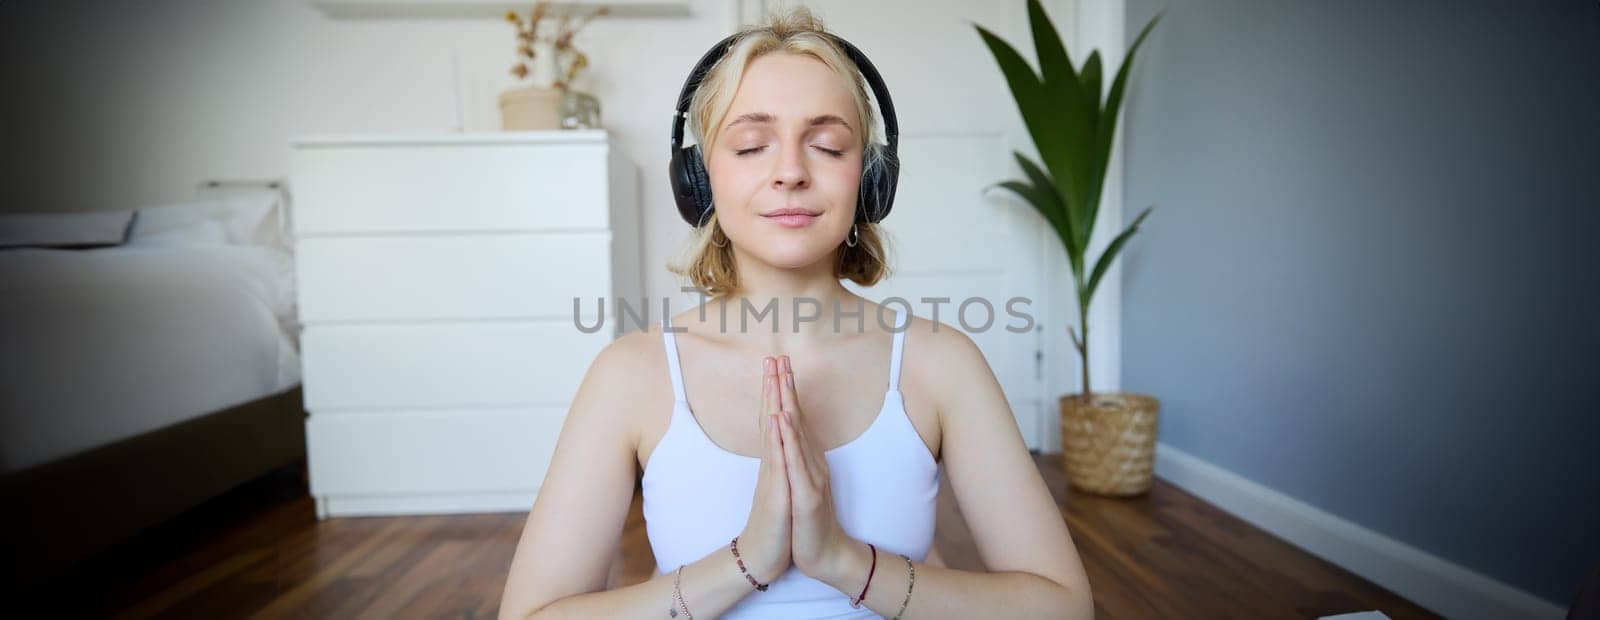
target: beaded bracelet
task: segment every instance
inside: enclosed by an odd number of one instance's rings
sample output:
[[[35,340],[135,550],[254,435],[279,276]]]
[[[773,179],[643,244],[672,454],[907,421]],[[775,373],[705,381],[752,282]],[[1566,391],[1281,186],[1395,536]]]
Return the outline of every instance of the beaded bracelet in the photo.
[[[675,618],[678,614],[678,608],[680,606],[687,620],[693,620],[693,616],[689,611],[681,595],[681,574],[684,566],[680,566],[676,571],[674,586],[674,601],[678,607],[669,608],[669,616]]]
[[[756,590],[761,591],[766,591],[769,585],[758,582],[754,577],[749,574],[739,554],[737,547],[737,542],[738,536],[735,536],[730,542],[730,546],[733,555],[741,572]]]
[[[910,579],[906,596],[899,610],[894,616],[892,620],[899,620],[903,614],[910,600],[915,579],[915,570],[911,559],[903,554],[897,554],[906,561],[910,575]]]

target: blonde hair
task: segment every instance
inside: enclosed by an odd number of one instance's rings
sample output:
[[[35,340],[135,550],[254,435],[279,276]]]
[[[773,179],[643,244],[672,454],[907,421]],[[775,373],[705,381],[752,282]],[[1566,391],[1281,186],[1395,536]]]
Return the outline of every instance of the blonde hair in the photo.
[[[708,157],[720,136],[721,122],[728,112],[746,69],[752,61],[771,53],[790,53],[814,57],[832,70],[855,101],[859,117],[862,121],[863,179],[881,169],[888,156],[885,145],[876,141],[879,131],[865,82],[854,62],[827,33],[821,21],[802,4],[769,16],[763,24],[743,27],[725,55],[709,69],[690,100],[686,125],[703,155]],[[667,265],[672,273],[688,277],[693,285],[712,298],[737,291],[740,286],[732,248],[713,208],[705,223],[694,229],[682,262]],[[865,287],[878,283],[890,273],[886,257],[884,232],[876,225],[862,220],[856,224],[856,246],[842,243],[835,266],[835,277],[849,279]]]

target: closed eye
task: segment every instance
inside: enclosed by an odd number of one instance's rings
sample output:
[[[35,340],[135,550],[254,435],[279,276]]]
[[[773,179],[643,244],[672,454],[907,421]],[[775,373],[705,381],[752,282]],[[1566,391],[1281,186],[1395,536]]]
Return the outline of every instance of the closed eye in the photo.
[[[830,155],[831,157],[839,158],[843,156],[844,152],[840,150],[827,149],[820,147],[815,147],[819,150]],[[735,154],[742,156],[764,150],[765,146],[739,150],[737,150]]]

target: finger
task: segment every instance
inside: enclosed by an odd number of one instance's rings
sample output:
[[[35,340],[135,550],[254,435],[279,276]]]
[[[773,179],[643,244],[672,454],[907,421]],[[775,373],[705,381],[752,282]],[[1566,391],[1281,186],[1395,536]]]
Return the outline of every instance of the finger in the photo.
[[[775,417],[776,409],[772,406],[776,401],[779,388],[776,371],[776,360],[770,357],[763,357],[763,379],[762,398],[758,420],[758,426],[762,434],[764,447],[779,435]],[[786,475],[781,468],[781,458],[771,458],[772,449],[765,449],[758,470],[758,485],[763,490],[774,484],[780,483],[787,484],[782,478]]]
[[[777,359],[769,356],[764,359],[764,365],[765,373],[770,383],[771,388],[769,393],[765,395],[764,410],[767,414],[777,414],[782,408],[781,400]]]
[[[773,482],[777,487],[776,491],[780,493],[787,499],[789,486],[783,444],[781,437],[780,425],[776,419],[769,419],[767,424],[768,430],[766,435],[768,448],[767,452],[768,458],[772,465],[771,473],[774,477]]]
[[[771,415],[777,411],[772,406],[775,399],[775,394],[777,386],[774,380],[773,359],[767,356],[763,361],[763,383],[758,425],[764,434],[768,429],[767,423],[771,420]]]
[[[800,410],[796,384],[797,383],[791,360],[786,354],[778,358],[781,382],[780,382],[784,411],[789,414],[790,425],[804,459],[800,462],[804,467],[811,481],[825,480],[825,462],[820,452],[813,451],[804,412]]]
[[[803,447],[803,439],[797,436],[791,419],[786,412],[780,412],[778,421],[785,457],[785,465],[791,486],[797,492],[812,489],[810,470],[806,463]]]
[[[784,363],[782,363],[782,356],[773,355],[767,359],[773,361],[773,377],[776,377],[773,383],[773,415],[778,415],[778,412],[784,410],[784,401],[782,401],[782,388],[784,388]]]
[[[781,400],[783,405],[782,409],[789,412],[797,418],[796,426],[804,426],[802,421],[804,416],[800,409],[795,383],[793,370],[788,355],[780,356],[780,384]]]
[[[793,416],[780,416],[779,423],[787,426],[789,431],[795,438],[802,459],[800,463],[808,475],[807,479],[820,488],[820,482],[827,479],[823,476],[825,459],[819,448],[814,449],[811,441],[806,431],[805,425]]]
[[[798,405],[796,381],[791,362],[787,356],[782,356],[779,361],[780,367],[780,383],[783,402],[785,403],[785,410],[790,412],[792,419],[791,423],[803,448],[810,445],[805,416]],[[812,467],[813,473],[815,473],[814,463],[809,463]],[[811,455],[809,452],[802,451],[803,454]]]

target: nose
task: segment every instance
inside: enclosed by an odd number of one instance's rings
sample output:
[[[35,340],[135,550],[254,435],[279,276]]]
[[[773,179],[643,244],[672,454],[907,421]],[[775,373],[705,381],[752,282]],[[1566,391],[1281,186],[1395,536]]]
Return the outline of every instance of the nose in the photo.
[[[777,161],[772,186],[776,189],[794,189],[809,186],[809,172],[805,164],[802,148],[792,149],[782,149]]]

